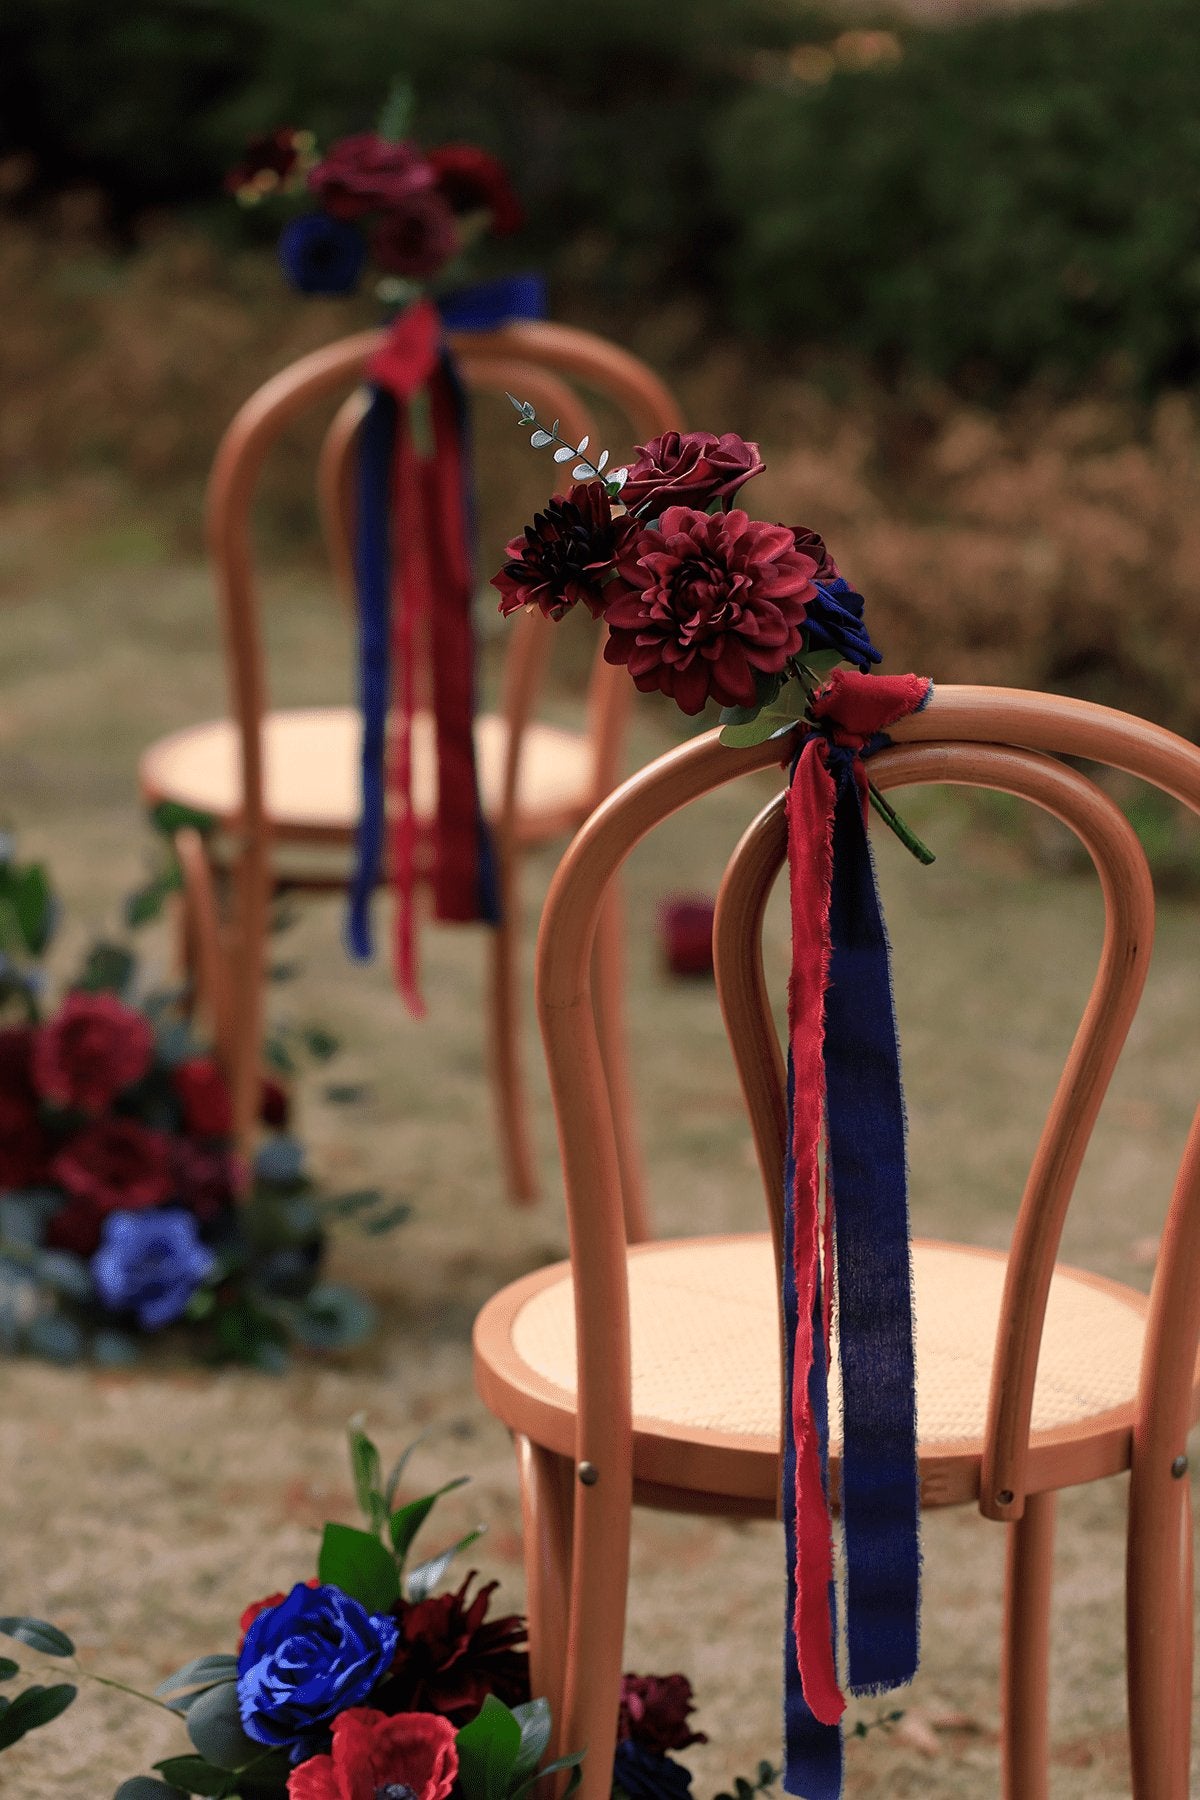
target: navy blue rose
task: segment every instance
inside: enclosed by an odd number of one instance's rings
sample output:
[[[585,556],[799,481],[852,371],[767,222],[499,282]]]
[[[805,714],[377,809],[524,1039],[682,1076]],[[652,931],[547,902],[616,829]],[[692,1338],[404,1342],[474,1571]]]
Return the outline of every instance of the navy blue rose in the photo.
[[[804,646],[810,652],[832,651],[864,673],[868,673],[871,665],[882,661],[882,654],[872,643],[863,620],[864,600],[841,576],[820,574],[815,580],[816,597],[807,603],[804,630]]]
[[[345,295],[355,290],[361,277],[367,254],[366,238],[356,225],[320,212],[300,216],[289,223],[282,232],[279,243],[280,261],[291,284],[301,292],[312,295]]]
[[[632,1800],[691,1800],[691,1771],[670,1757],[649,1750],[632,1739],[627,1739],[617,1744],[612,1783]]]
[[[91,1276],[102,1304],[112,1312],[134,1311],[142,1330],[157,1331],[182,1315],[195,1289],[206,1279],[215,1265],[215,1255],[199,1240],[196,1219],[185,1211],[114,1211],[104,1220],[99,1246],[91,1260]]]
[[[281,1602],[260,1613],[249,1625],[238,1659],[238,1702],[243,1728],[251,1738],[266,1745],[289,1750],[293,1763],[320,1747],[330,1721],[341,1712],[364,1703],[387,1674],[395,1653],[399,1632],[397,1622],[385,1614],[370,1615],[362,1605],[331,1584],[309,1587],[301,1582]]]

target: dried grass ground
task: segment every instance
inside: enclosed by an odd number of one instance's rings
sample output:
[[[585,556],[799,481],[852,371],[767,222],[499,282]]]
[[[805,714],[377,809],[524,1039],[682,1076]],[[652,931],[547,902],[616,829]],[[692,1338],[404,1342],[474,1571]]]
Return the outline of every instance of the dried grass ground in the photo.
[[[372,1098],[353,1114],[329,1107],[311,1083],[301,1121],[331,1182],[377,1181],[414,1201],[416,1218],[381,1248],[341,1243],[336,1261],[380,1300],[384,1324],[372,1351],[338,1365],[298,1367],[285,1378],[203,1373],[166,1362],[121,1377],[21,1363],[0,1368],[0,1609],[57,1618],[99,1667],[147,1685],[192,1654],[228,1645],[246,1600],[307,1575],[323,1518],[352,1515],[341,1440],[346,1416],[363,1408],[387,1448],[432,1428],[421,1477],[431,1483],[469,1468],[476,1483],[447,1503],[440,1530],[488,1521],[480,1562],[518,1602],[521,1578],[515,1486],[506,1439],[472,1396],[467,1335],[475,1309],[498,1284],[563,1251],[562,1216],[546,1097],[532,1030],[529,1051],[546,1196],[538,1211],[511,1213],[500,1196],[479,1048],[480,947],[471,931],[427,935],[431,1019],[419,1028],[404,1018],[381,968],[349,968],[339,948],[336,909],[313,907],[295,932],[303,976],[275,993],[277,1006],[333,1024],[347,1042],[339,1074],[369,1078]],[[65,505],[32,492],[0,516],[6,606],[0,652],[0,796],[26,850],[50,857],[69,907],[63,962],[93,926],[110,925],[145,851],[133,782],[137,749],[153,735],[223,703],[206,572],[96,477]],[[1002,1245],[1047,1093],[1085,993],[1100,923],[1087,884],[1032,871],[1014,840],[960,800],[912,795],[910,811],[940,853],[934,869],[918,870],[890,840],[880,844],[905,1046],[917,1228]],[[750,1151],[711,988],[668,983],[657,965],[654,912],[666,891],[708,887],[760,793],[723,794],[688,828],[670,827],[635,857],[629,884],[632,1037],[655,1209],[663,1232],[726,1229],[760,1219]],[[779,1543],[774,1530],[645,1516],[637,1522],[628,1665],[690,1672],[711,1744],[694,1755],[701,1796],[778,1748]],[[965,1511],[927,1521],[926,1662],[900,1730],[851,1746],[849,1791],[855,1796],[964,1800],[997,1791],[996,1638],[1002,1534]],[[1082,1179],[1066,1251],[1075,1261],[1141,1283],[1193,1102],[1199,1052],[1194,907],[1167,901],[1144,1013]],[[1062,1510],[1053,1707],[1056,1800],[1115,1800],[1125,1792],[1121,1651],[1123,1483],[1070,1496]],[[175,1741],[154,1715],[117,1695],[89,1692],[66,1721],[3,1758],[5,1800],[96,1800]],[[344,630],[311,570],[300,563],[272,586],[272,631],[283,698],[350,691]],[[639,710],[632,761],[663,747],[671,723],[663,707]],[[552,864],[543,857],[530,874],[529,935]],[[563,713],[577,700],[569,680],[555,695]]]

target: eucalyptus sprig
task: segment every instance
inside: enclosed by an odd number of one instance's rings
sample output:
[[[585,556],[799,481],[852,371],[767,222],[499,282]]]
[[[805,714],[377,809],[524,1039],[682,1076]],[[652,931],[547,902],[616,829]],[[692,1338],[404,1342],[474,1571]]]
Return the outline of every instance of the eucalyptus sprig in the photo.
[[[602,480],[610,499],[618,499],[628,472],[623,468],[604,473],[610,459],[609,450],[602,450],[595,463],[585,455],[590,443],[590,434],[585,435],[577,446],[560,436],[560,420],[556,419],[547,427],[539,420],[532,404],[507,393],[507,397],[517,413],[522,424],[534,427],[529,441],[535,450],[555,444],[554,459],[557,463],[565,463],[577,458],[577,465],[572,472],[575,479],[581,481],[596,479]]]

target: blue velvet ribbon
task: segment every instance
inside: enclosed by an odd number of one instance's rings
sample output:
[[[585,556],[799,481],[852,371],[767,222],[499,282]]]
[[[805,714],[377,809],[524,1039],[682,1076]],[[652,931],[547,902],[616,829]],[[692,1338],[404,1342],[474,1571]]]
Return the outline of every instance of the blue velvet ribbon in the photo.
[[[822,1054],[825,1074],[826,1206],[832,1201],[842,1402],[841,1516],[844,1543],[847,1686],[855,1694],[877,1693],[911,1681],[918,1662],[920,1566],[916,1401],[904,1109],[888,946],[855,768],[856,754],[868,755],[888,740],[881,734],[860,753],[828,741],[827,760],[835,785],[829,913],[829,959]],[[842,1728],[817,1722],[804,1701],[790,1624],[795,1595],[789,1591],[785,1684],[785,1790],[806,1800],[838,1800],[842,1792]],[[828,1407],[818,1284],[809,1400],[823,1447],[828,1443]],[[793,1368],[797,1302],[791,1248],[791,1207],[785,1207],[789,1234],[784,1260],[785,1369]],[[791,1505],[796,1470],[790,1406],[785,1404],[784,1487],[789,1583],[795,1564]],[[794,1093],[788,1073],[789,1147]],[[792,1193],[794,1175],[789,1148],[786,1194]]]
[[[383,864],[386,814],[385,747],[391,688],[391,566],[393,546],[391,468],[403,422],[394,395],[372,384],[370,402],[360,432],[357,458],[355,572],[359,609],[359,699],[362,717],[361,802],[345,932],[348,953],[358,961],[372,957],[371,901]],[[547,315],[547,292],[542,276],[526,273],[477,284],[439,299],[438,309],[445,332],[486,332],[518,319],[541,319]],[[475,495],[471,473],[468,411],[461,381],[447,345],[442,366],[452,382],[461,433],[463,480],[463,533],[472,567],[475,559]],[[477,793],[479,917],[489,923],[498,923],[500,907],[494,848]]]

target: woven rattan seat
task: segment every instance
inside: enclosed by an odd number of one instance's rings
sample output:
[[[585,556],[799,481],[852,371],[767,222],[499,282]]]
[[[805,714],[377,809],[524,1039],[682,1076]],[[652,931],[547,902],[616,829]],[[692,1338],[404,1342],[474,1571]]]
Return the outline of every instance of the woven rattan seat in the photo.
[[[359,775],[361,716],[355,708],[329,707],[270,712],[264,720],[266,810],[274,830],[286,838],[343,842],[352,839],[360,808]],[[242,806],[241,756],[237,727],[228,719],[191,726],[154,743],[144,755],[141,770],[142,791],[156,801],[171,800],[208,813],[227,824],[237,819]],[[586,812],[594,777],[594,748],[584,736],[533,720],[526,726],[522,741],[517,811],[528,834],[552,838]],[[475,724],[481,800],[489,817],[499,813],[508,737],[507,721],[496,715],[482,715]],[[432,719],[423,714],[414,721],[412,792],[420,815],[429,817],[434,809],[436,772]]]
[[[780,1416],[780,1360],[776,1276],[768,1235],[644,1244],[630,1250],[629,1271],[636,1471],[654,1484],[688,1486],[687,1471],[705,1452],[735,1443],[752,1455],[773,1496]],[[1002,1254],[952,1244],[919,1242],[914,1253],[918,1351],[918,1418],[923,1459],[953,1464],[960,1484],[981,1456],[1006,1259]],[[1033,1449],[1054,1446],[1056,1433],[1095,1425],[1097,1443],[1128,1434],[1144,1337],[1145,1299],[1133,1290],[1060,1264],[1053,1279],[1033,1407]],[[486,1307],[477,1329],[478,1362],[490,1405],[506,1417],[501,1383],[521,1410],[532,1396],[560,1415],[565,1441],[574,1427],[576,1382],[574,1300],[569,1264],[561,1263],[519,1282]],[[838,1455],[839,1385],[836,1360],[831,1375],[832,1450]],[[500,1373],[491,1366],[490,1345],[507,1343]],[[679,1451],[684,1439],[696,1447],[686,1458]]]

